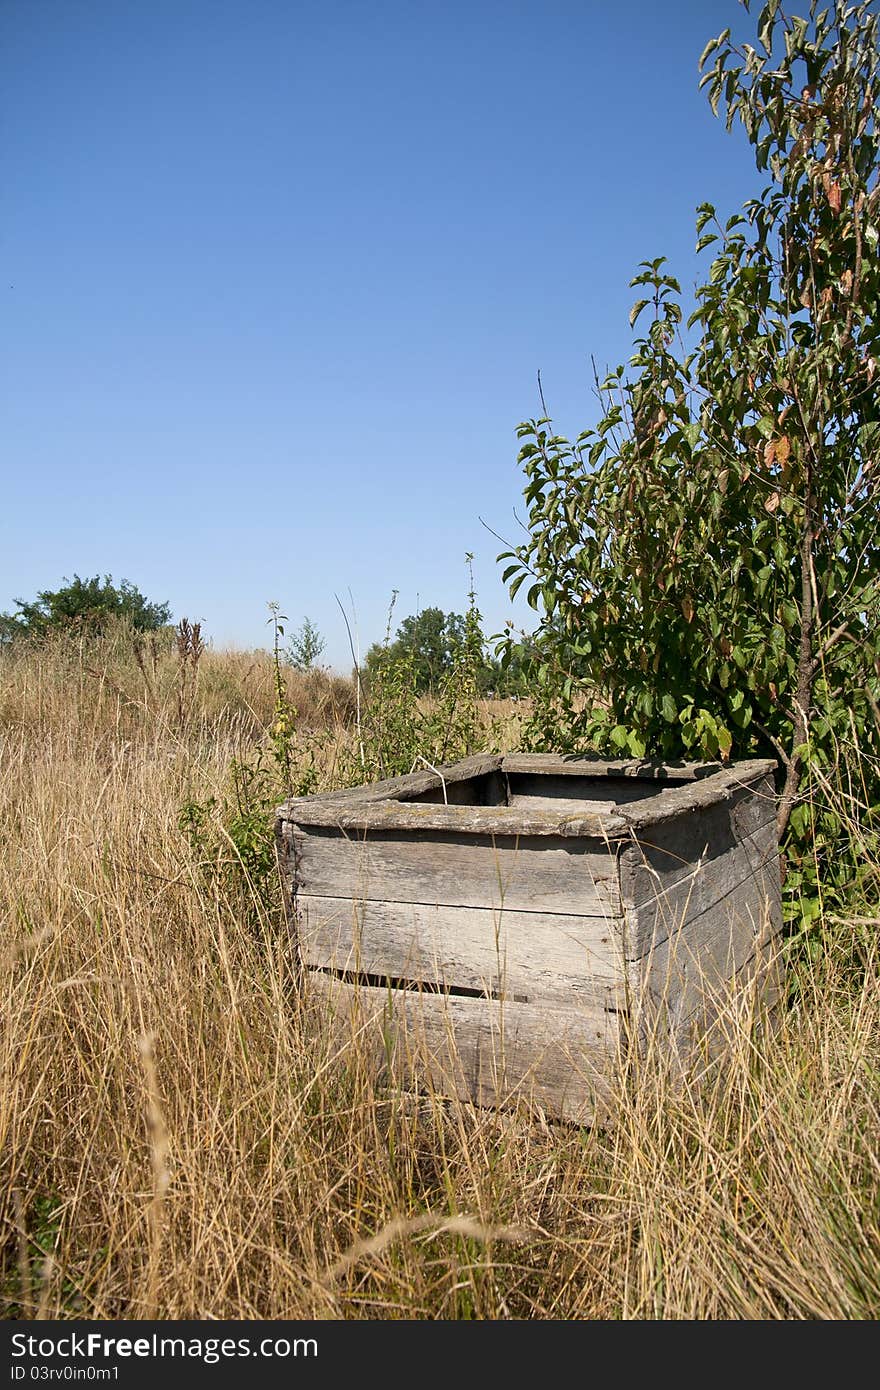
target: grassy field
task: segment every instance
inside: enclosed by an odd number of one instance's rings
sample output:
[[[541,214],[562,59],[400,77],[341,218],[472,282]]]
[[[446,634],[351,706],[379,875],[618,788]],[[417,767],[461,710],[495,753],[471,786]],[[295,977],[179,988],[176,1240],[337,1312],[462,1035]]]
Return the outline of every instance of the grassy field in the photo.
[[[731,1059],[726,1072],[699,1092],[671,1085],[660,1059],[649,1059],[620,1082],[613,1125],[589,1131],[550,1125],[530,1113],[492,1114],[425,1094],[417,1105],[378,1084],[356,1040],[334,1046],[294,993],[268,822],[260,818],[279,790],[271,738],[276,701],[272,664],[265,655],[211,652],[182,669],[172,648],[140,647],[123,633],[99,643],[66,642],[0,654],[0,976],[0,1299],[6,1316],[118,1318],[876,1318],[880,1312],[880,1033],[876,902],[821,923],[774,1036],[761,1042],[747,1018],[730,1016]],[[346,681],[285,674],[298,713],[296,737],[287,744],[297,778],[318,788],[338,783],[357,762],[353,690]],[[513,747],[520,735],[514,709],[484,709],[486,741]]]

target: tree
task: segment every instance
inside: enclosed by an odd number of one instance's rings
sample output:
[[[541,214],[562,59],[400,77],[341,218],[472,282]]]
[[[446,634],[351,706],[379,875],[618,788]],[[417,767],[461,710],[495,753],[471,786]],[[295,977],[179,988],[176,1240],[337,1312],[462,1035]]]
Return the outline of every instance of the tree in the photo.
[[[126,618],[137,631],[153,631],[169,622],[171,611],[169,603],[151,603],[135,585],[124,579],[115,586],[111,576],[82,579],[75,574],[72,581],[65,577],[63,587],[55,591],[40,591],[31,603],[16,598],[17,613],[0,615],[0,641],[8,641],[18,636],[40,637],[52,631],[78,626],[94,631],[102,630],[109,618]]]
[[[724,224],[708,204],[697,210],[698,252],[712,248],[708,277],[697,293],[689,347],[682,341],[679,287],[660,259],[642,263],[631,324],[650,311],[651,321],[630,362],[597,383],[605,414],[573,443],[555,434],[547,417],[520,426],[530,530],[528,542],[503,555],[512,592],[529,579],[529,602],[541,613],[535,674],[543,693],[536,739],[631,753],[722,758],[770,752],[781,765],[778,827],[803,875],[816,856],[846,875],[838,813],[810,794],[854,743],[868,754],[880,752],[880,534],[878,530],[880,195],[878,180],[878,27],[875,3],[811,5],[809,19],[788,15],[770,0],[757,21],[757,47],[732,42],[729,29],[709,43],[700,62],[713,111],[725,106],[727,128],[740,123],[769,184]],[[859,769],[868,802],[878,802],[877,762],[863,757]]]
[[[312,670],[325,650],[326,641],[307,616],[301,626],[290,638],[286,654],[288,661],[297,671],[304,672]]]
[[[398,628],[394,641],[386,645],[374,644],[367,653],[365,663],[368,678],[379,660],[406,661],[411,663],[416,689],[420,692],[437,689],[442,679],[453,667],[456,652],[466,637],[469,619],[453,612],[447,615],[438,607],[429,607],[403,620]]]

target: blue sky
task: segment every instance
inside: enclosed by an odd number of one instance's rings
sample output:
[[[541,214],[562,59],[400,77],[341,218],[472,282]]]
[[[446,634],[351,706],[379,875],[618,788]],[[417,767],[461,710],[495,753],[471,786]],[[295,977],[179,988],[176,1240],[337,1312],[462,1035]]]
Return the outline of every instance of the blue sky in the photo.
[[[686,288],[696,279],[694,207],[705,199],[732,213],[758,186],[743,134],[728,136],[697,89],[699,51],[724,25],[752,29],[735,0],[628,0],[305,2],[292,0],[6,0],[0,9],[2,158],[0,395],[4,484],[0,536],[0,610],[74,574],[112,573],[205,625],[214,644],[264,645],[267,601],[278,600],[295,628],[308,614],[327,638],[326,661],[344,670],[351,662],[335,594],[354,605],[362,647],[383,635],[391,590],[398,589],[396,621],[428,604],[461,611],[466,602],[465,552],[474,552],[479,602],[490,633],[511,613],[495,559],[500,546],[478,520],[515,539],[522,488],[515,425],[539,411],[536,372],[560,429],[573,434],[596,419],[589,355],[604,367],[629,355],[630,280],[640,259],[665,254]]]

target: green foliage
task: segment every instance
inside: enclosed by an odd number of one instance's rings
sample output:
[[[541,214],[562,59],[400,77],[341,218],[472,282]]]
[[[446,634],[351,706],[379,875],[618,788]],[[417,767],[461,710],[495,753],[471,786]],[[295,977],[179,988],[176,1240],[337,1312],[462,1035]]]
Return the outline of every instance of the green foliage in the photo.
[[[408,773],[424,751],[425,742],[423,734],[424,715],[420,706],[418,685],[411,655],[397,651],[390,645],[371,649],[371,661],[368,669],[369,681],[363,692],[364,703],[356,747],[342,769],[342,781],[355,784]]]
[[[305,672],[315,668],[326,647],[326,642],[317,628],[307,616],[299,629],[291,635],[285,655],[288,662],[296,671]]]
[[[481,619],[473,604],[473,593],[467,614],[445,613],[439,608],[430,607],[402,621],[392,642],[388,633],[383,644],[376,643],[368,650],[364,664],[364,680],[368,689],[378,676],[382,681],[389,662],[404,667],[410,672],[417,694],[430,693],[438,694],[449,685],[460,665],[462,651],[467,649],[479,695],[486,696],[490,691],[498,697],[525,693],[527,686],[522,664],[515,654],[503,662],[490,655],[481,626]]]
[[[449,644],[444,656],[444,667],[432,699],[423,698],[424,669],[408,637],[415,629],[402,623],[396,641],[390,642],[391,612],[384,645],[375,645],[368,654],[363,713],[356,750],[342,769],[343,781],[362,782],[409,773],[414,767],[458,760],[476,750],[488,735],[479,705],[488,666],[472,571],[467,615],[444,617],[440,609],[424,610],[441,618],[442,624],[433,618],[425,631],[444,634]],[[470,568],[472,556],[465,557]]]
[[[64,1204],[56,1194],[35,1196],[23,1224],[27,1230],[27,1244],[19,1246],[19,1258],[5,1280],[0,1277],[0,1296],[3,1302],[5,1317],[26,1318],[32,1317],[37,1307],[47,1271],[56,1259],[61,1236],[64,1212]],[[77,1281],[63,1276],[61,1283],[61,1299],[66,1314],[74,1317],[83,1305]]]
[[[877,514],[880,329],[877,16],[871,3],[811,9],[809,20],[787,15],[771,0],[758,19],[758,47],[733,45],[728,29],[702,55],[713,62],[703,79],[714,111],[725,106],[728,128],[740,122],[770,183],[726,223],[706,204],[697,211],[698,250],[712,259],[683,343],[679,285],[660,259],[641,263],[631,323],[648,322],[629,363],[597,382],[604,416],[573,443],[555,433],[547,417],[520,426],[530,533],[527,542],[502,556],[511,594],[527,583],[529,603],[542,615],[532,667],[538,691],[532,737],[537,746],[593,747],[620,755],[721,759],[771,753],[781,764],[779,824],[789,861],[789,915],[810,917],[822,883],[844,885],[860,870],[826,793],[829,773],[857,750],[868,773],[862,812],[870,823],[880,796],[876,756],[880,749],[880,538]]]
[[[322,738],[317,734],[303,740],[298,735],[296,710],[288,698],[284,682],[281,644],[286,620],[277,603],[268,604],[273,632],[273,670],[275,697],[271,721],[263,740],[249,757],[232,760],[228,784],[221,797],[187,798],[180,809],[179,825],[201,858],[209,881],[218,875],[222,890],[239,898],[243,915],[251,916],[262,908],[278,908],[275,845],[270,831],[278,804],[292,796],[307,795],[317,789],[317,760]]]
[[[478,748],[483,730],[479,704],[487,676],[487,668],[480,614],[476,604],[471,555],[466,556],[470,578],[468,610],[456,635],[450,666],[441,683],[433,733],[435,757],[439,763],[468,756]]]
[[[126,619],[137,632],[154,631],[168,623],[170,616],[170,604],[150,602],[135,585],[124,579],[115,586],[111,576],[83,579],[75,574],[72,581],[65,578],[63,587],[55,591],[40,591],[33,602],[16,599],[17,613],[0,615],[0,644],[20,636],[41,637],[52,631],[77,626],[93,632],[100,632],[110,618]]]
[[[462,639],[466,619],[455,613],[445,614],[438,607],[430,607],[404,619],[399,626],[393,643],[375,644],[368,651],[365,660],[365,671],[368,682],[372,680],[375,672],[389,660],[404,663],[409,667],[418,692],[435,691],[452,668],[455,652]]]

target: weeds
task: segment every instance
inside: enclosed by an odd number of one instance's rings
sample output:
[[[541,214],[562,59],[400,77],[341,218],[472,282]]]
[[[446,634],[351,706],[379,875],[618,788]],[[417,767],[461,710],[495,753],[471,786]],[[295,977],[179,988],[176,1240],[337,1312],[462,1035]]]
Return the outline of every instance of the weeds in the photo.
[[[409,773],[415,766],[457,761],[478,749],[492,746],[497,733],[480,693],[480,676],[484,663],[481,617],[476,602],[471,564],[472,556],[467,556],[470,576],[469,602],[462,636],[455,649],[450,670],[442,677],[436,699],[420,695],[414,661],[410,654],[399,652],[390,641],[396,590],[389,609],[384,645],[373,660],[363,702],[358,743],[340,769],[344,783],[366,782]]]
[[[204,645],[201,638],[201,623],[192,623],[185,617],[180,620],[176,632],[176,648],[178,669],[176,689],[178,724],[182,728],[191,714],[195,703],[199,664],[204,651]]]
[[[301,738],[297,728],[297,710],[288,693],[280,648],[286,620],[275,603],[269,604],[273,638],[271,662],[274,699],[270,722],[264,737],[244,755],[230,759],[228,776],[220,792],[201,800],[189,795],[182,803],[178,822],[209,876],[216,873],[224,879],[227,892],[239,896],[243,918],[250,920],[256,903],[263,914],[277,909],[280,901],[274,840],[270,831],[278,803],[292,796],[308,794],[317,788],[318,760],[328,741],[328,731],[313,731]],[[192,662],[191,645],[184,650],[184,659]]]
[[[286,779],[270,734],[279,689],[271,659],[204,650],[189,716],[178,725],[176,650],[143,651],[152,697],[128,636],[108,634],[90,649],[62,642],[0,657],[0,988],[0,1301],[7,1316],[208,1318],[868,1318],[880,1315],[880,976],[876,860],[866,860],[859,898],[822,915],[819,952],[800,956],[798,985],[771,1038],[731,1010],[728,1068],[700,1092],[672,1084],[660,1057],[652,1057],[616,1091],[606,1129],[548,1126],[534,1111],[481,1111],[425,1090],[414,1100],[380,1077],[362,1035],[330,1033],[314,998],[295,999],[266,809]],[[308,705],[310,685],[284,668],[284,691],[296,709],[289,774],[322,788],[338,785],[345,758],[359,766],[355,729]],[[852,787],[830,788],[844,825]]]

